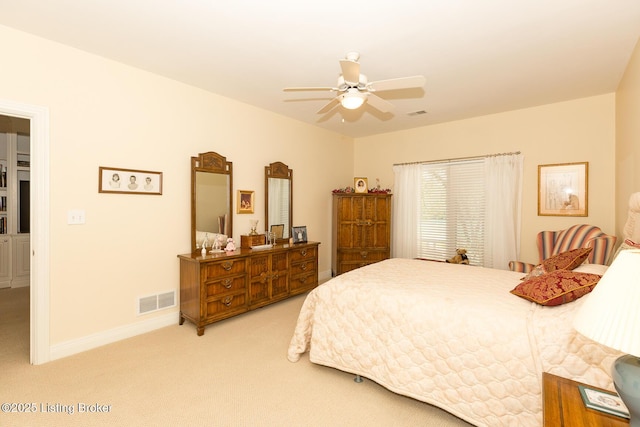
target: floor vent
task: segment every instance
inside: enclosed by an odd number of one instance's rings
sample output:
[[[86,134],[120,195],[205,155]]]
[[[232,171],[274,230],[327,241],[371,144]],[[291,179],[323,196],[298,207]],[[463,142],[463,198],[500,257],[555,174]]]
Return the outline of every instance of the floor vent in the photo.
[[[147,314],[156,311],[176,306],[176,291],[171,291],[167,292],[138,298],[137,311],[137,315]]]

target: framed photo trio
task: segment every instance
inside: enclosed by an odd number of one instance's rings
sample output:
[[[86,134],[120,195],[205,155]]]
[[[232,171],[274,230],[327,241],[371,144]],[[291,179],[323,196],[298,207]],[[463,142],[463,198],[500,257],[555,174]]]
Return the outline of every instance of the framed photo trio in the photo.
[[[108,167],[99,167],[99,193],[141,194],[158,195],[162,195],[162,172],[129,169]]]
[[[538,216],[572,216],[581,217],[588,216],[588,162],[538,165]]]

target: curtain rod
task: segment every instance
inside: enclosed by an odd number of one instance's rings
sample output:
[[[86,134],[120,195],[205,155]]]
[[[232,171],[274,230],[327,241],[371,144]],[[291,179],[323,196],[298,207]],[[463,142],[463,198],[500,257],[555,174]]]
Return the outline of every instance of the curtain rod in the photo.
[[[394,166],[400,166],[418,164],[422,164],[439,163],[455,161],[468,160],[477,160],[489,157],[503,156],[508,155],[517,155],[521,154],[520,150],[515,152],[501,153],[492,154],[488,154],[480,156],[473,156],[453,158],[436,160],[426,161],[409,162],[405,163],[398,163],[392,165]]]

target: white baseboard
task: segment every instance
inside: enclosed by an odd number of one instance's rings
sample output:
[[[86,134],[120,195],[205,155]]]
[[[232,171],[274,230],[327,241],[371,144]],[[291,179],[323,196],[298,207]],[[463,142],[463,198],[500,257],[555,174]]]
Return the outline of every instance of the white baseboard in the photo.
[[[179,316],[179,312],[175,311],[161,316],[154,317],[137,323],[116,328],[77,339],[72,340],[50,346],[50,360],[54,360],[66,357],[108,344],[156,330],[161,328],[178,324]]]

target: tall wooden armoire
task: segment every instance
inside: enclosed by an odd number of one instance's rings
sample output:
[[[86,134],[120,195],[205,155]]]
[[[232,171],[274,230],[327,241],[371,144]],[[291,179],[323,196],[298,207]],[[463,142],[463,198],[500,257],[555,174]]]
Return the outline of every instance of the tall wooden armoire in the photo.
[[[359,267],[390,258],[391,194],[377,193],[334,193],[333,198],[332,262],[332,274],[336,276]]]

